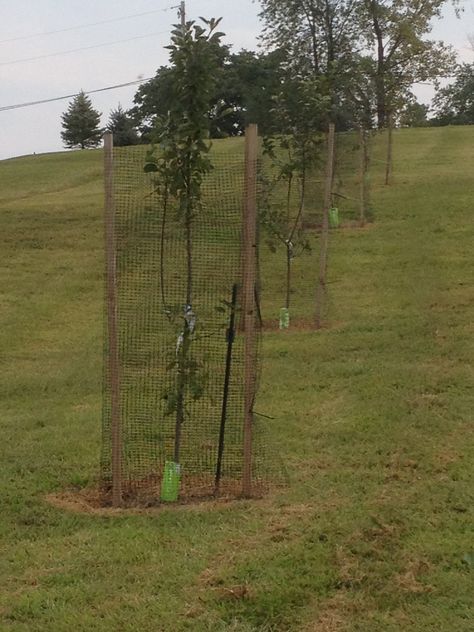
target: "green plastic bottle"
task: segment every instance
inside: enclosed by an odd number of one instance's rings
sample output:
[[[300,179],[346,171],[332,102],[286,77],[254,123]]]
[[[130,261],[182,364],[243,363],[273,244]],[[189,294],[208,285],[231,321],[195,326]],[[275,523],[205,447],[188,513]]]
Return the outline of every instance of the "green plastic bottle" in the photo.
[[[340,224],[339,215],[339,211],[337,207],[333,207],[329,209],[329,224],[332,229],[339,228]]]
[[[164,502],[175,502],[179,499],[180,481],[180,465],[174,462],[167,461],[165,464],[161,488],[161,500]]]
[[[281,308],[280,311],[280,318],[279,325],[281,330],[286,329],[288,329],[290,325],[290,313],[288,308]]]

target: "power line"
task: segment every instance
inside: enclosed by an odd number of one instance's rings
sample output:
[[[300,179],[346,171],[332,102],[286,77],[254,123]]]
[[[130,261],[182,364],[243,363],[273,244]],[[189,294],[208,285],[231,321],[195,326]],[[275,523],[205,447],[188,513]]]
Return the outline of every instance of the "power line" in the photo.
[[[49,35],[63,33],[92,27],[100,25],[112,23],[145,16],[168,11],[177,7],[168,7],[163,9],[158,9],[140,13],[133,14],[121,17],[109,19],[92,23],[74,26],[56,30],[48,31],[22,36],[1,40],[0,39],[0,44],[26,40]]]
[[[45,59],[58,56],[89,50],[100,48],[127,42],[139,40],[169,33],[169,31],[162,31],[145,35],[98,44],[79,48],[42,55],[14,60],[5,62],[0,62],[0,66],[7,66],[22,63]]]
[[[64,100],[75,97],[80,93],[76,93],[58,97],[10,105],[0,107],[0,112],[28,107]],[[151,80],[151,78],[144,78],[138,80],[97,89],[83,92],[86,94],[90,94],[108,91],[118,89],[124,87],[140,84]]]

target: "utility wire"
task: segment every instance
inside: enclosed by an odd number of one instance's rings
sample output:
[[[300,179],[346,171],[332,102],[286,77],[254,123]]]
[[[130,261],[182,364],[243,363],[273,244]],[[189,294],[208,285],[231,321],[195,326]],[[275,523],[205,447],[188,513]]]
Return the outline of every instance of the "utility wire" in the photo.
[[[140,13],[133,14],[121,17],[109,19],[92,23],[75,26],[56,30],[41,32],[23,36],[0,40],[0,44],[26,40],[49,35],[63,33],[92,27],[105,24],[113,23],[126,20],[168,11],[177,7],[169,7],[162,9],[158,9]]]
[[[42,55],[14,60],[5,62],[0,62],[0,66],[7,66],[22,63],[45,59],[58,56],[89,50],[105,47],[122,43],[134,41],[169,33],[169,31],[162,31],[145,35],[98,44],[79,48]]]
[[[48,103],[54,102],[76,97],[79,93],[71,94],[53,98],[22,103],[5,106],[0,106],[0,112],[23,108]],[[151,78],[145,78],[125,83],[83,92],[86,94],[90,94],[108,91],[118,89],[124,87],[140,84],[151,80]]]

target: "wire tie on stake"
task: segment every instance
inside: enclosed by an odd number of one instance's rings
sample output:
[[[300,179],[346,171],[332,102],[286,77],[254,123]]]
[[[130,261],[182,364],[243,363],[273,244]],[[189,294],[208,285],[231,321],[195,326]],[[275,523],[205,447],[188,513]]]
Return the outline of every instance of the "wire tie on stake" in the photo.
[[[183,344],[184,340],[184,334],[182,331],[177,338],[176,351],[176,356],[178,359],[180,349]]]
[[[193,311],[191,305],[186,305],[185,308],[185,313],[184,318],[187,324],[189,332],[193,334],[196,326],[196,316]]]
[[[194,333],[196,326],[196,316],[193,311],[191,305],[187,304],[184,308],[184,319],[187,325],[188,331],[192,334]],[[184,341],[184,331],[179,334],[177,341],[176,350],[176,356],[178,357],[179,353]]]

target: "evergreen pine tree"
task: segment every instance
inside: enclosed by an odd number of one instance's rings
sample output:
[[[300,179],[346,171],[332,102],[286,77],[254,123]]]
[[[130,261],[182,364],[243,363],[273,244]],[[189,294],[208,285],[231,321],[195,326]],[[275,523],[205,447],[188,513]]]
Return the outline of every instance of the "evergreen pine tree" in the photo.
[[[112,110],[110,114],[109,121],[106,129],[114,135],[114,146],[125,146],[139,144],[139,139],[132,120],[119,104],[116,110]]]
[[[66,147],[69,148],[79,147],[82,149],[98,146],[101,142],[103,130],[99,126],[101,113],[94,109],[90,100],[82,90],[70,103],[67,112],[62,114],[62,122],[63,130],[61,133],[61,137]]]

